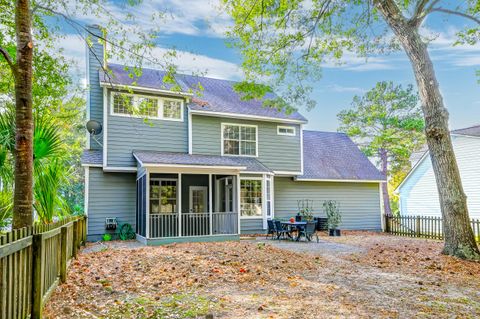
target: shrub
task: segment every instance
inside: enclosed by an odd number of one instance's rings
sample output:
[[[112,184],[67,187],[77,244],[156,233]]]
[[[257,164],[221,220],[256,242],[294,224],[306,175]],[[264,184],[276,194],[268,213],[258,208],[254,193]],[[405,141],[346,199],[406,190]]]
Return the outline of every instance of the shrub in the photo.
[[[342,220],[338,202],[337,202],[333,200],[328,200],[323,203],[323,207],[325,211],[328,221],[328,225],[329,229],[335,229],[338,227]]]
[[[112,235],[107,233],[103,235],[102,238],[103,241],[111,241],[112,239]]]

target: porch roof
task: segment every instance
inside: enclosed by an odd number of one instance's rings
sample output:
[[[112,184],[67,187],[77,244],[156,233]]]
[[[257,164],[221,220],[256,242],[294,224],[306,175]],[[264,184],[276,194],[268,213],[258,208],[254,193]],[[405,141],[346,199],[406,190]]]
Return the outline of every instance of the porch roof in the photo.
[[[169,165],[203,166],[208,167],[230,167],[234,170],[236,168],[244,172],[250,172],[269,173],[272,171],[256,159],[251,157],[237,157],[210,155],[206,155],[182,153],[166,152],[152,151],[134,150],[133,155],[137,161],[142,166]]]

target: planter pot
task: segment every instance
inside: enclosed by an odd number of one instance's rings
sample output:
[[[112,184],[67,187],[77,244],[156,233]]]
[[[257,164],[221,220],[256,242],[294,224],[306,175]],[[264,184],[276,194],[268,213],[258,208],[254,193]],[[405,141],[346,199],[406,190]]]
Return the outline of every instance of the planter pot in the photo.
[[[340,229],[329,229],[329,236],[341,236],[341,232]]]

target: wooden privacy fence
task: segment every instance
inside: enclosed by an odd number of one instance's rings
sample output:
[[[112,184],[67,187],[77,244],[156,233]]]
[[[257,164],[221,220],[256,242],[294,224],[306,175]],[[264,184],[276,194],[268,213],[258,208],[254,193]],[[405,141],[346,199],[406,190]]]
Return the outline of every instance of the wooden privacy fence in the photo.
[[[41,318],[43,305],[60,282],[65,282],[68,262],[71,258],[75,257],[80,246],[85,244],[86,238],[86,217],[69,217],[53,224],[45,225],[36,225],[32,227],[17,229],[0,237],[0,319],[23,319],[29,317],[33,319]]]
[[[417,216],[385,216],[385,231],[395,235],[413,237],[417,237],[442,240],[444,238],[443,229],[443,221],[441,217]],[[472,219],[471,224],[475,237],[476,241],[480,243],[480,219]]]

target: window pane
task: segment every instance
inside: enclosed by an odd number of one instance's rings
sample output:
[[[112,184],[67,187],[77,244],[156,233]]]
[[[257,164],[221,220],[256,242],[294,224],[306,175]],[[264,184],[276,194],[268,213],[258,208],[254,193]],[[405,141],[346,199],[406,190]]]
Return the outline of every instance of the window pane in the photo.
[[[158,117],[158,100],[153,98],[149,98],[139,97],[138,100],[138,104],[139,114],[145,116],[154,117]]]
[[[245,141],[255,141],[256,139],[256,128],[254,127],[241,127],[241,139]]]
[[[133,106],[133,97],[129,95],[118,93],[114,93],[113,98],[113,112],[117,114],[132,114]]]
[[[239,153],[239,143],[238,141],[230,140],[224,140],[224,154],[234,155],[238,155]]]
[[[224,131],[223,133],[224,139],[230,139],[239,140],[239,126],[235,126],[227,125],[225,126],[224,127]]]
[[[168,100],[164,100],[163,107],[163,118],[181,119],[181,105],[182,105],[181,101]]]
[[[241,192],[240,196],[241,212],[241,216],[262,216],[262,184],[260,180],[241,180]]]
[[[241,153],[243,155],[252,155],[252,156],[256,155],[256,143],[254,142],[242,142]]]

